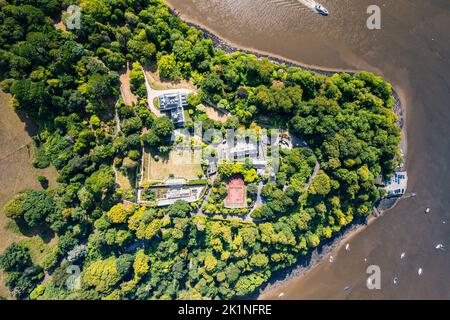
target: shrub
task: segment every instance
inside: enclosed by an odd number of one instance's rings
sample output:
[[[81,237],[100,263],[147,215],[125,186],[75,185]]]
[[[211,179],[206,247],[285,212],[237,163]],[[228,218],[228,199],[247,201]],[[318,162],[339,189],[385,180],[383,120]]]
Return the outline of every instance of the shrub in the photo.
[[[49,181],[48,180],[45,176],[39,175],[37,178],[39,182],[44,189],[47,189],[49,185]]]
[[[8,272],[21,272],[32,265],[31,257],[28,249],[16,243],[12,243],[4,252],[0,257],[0,267],[4,270]]]

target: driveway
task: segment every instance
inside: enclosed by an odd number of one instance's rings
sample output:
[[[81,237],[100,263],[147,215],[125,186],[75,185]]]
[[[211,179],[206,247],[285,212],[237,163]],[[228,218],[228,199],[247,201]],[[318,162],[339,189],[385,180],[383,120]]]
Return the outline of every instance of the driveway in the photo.
[[[166,94],[181,93],[189,94],[195,91],[188,89],[184,89],[182,88],[178,89],[156,90],[151,87],[146,75],[146,74],[143,68],[142,70],[144,74],[145,82],[145,83],[147,91],[147,99],[148,105],[150,109],[156,116],[161,117],[162,115],[158,108],[154,105],[154,99],[158,97]]]

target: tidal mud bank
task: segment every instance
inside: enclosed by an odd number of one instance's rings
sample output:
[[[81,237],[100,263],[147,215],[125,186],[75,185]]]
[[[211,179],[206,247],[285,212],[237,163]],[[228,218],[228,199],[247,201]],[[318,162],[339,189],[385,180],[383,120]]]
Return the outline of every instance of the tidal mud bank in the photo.
[[[332,69],[318,66],[305,64],[300,62],[291,60],[280,56],[253,49],[251,49],[236,45],[220,37],[213,32],[202,25],[194,22],[189,21],[182,17],[180,15],[174,8],[169,6],[170,12],[184,21],[185,23],[202,31],[204,37],[213,40],[214,48],[218,50],[222,50],[229,54],[236,52],[242,52],[254,55],[260,58],[265,58],[278,64],[284,64],[289,67],[299,67],[305,70],[324,75],[331,76],[336,73],[347,73],[352,75],[361,70]],[[403,99],[394,87],[392,87],[392,93],[394,97],[394,111],[399,120],[399,126],[402,131],[402,139],[401,148],[404,156],[404,160],[406,160],[406,132],[405,109]]]
[[[322,263],[327,263],[326,258],[344,244],[349,242],[355,235],[362,231],[378,218],[391,209],[398,203],[398,200],[392,199],[377,207],[369,217],[356,220],[345,227],[339,232],[335,234],[329,239],[325,240],[314,250],[309,253],[305,256],[299,256],[296,264],[273,273],[270,279],[251,295],[243,298],[248,299],[260,299],[267,295],[291,280],[302,276],[315,267]],[[171,7],[171,12],[182,19],[189,25],[194,27],[202,31],[204,37],[212,40],[215,49],[224,51],[229,54],[236,52],[242,52],[255,55],[259,58],[266,58],[278,64],[284,64],[289,67],[299,67],[305,70],[324,75],[331,76],[336,73],[346,73],[353,75],[360,70],[351,70],[324,68],[319,66],[305,64],[300,62],[287,59],[283,57],[265,52],[236,45],[220,37],[202,25],[187,20],[181,17],[175,9]],[[405,96],[392,86],[392,92],[394,99],[394,106],[393,110],[398,118],[398,125],[402,132],[402,141],[400,146],[403,154],[403,164],[406,163],[407,148],[406,137],[406,123]]]

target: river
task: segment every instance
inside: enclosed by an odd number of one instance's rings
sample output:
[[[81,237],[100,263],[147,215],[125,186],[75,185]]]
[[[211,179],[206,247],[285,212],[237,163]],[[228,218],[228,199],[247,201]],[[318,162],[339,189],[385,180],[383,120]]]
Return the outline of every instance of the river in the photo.
[[[350,246],[348,251],[343,247],[332,253],[335,262],[325,260],[303,276],[294,278],[261,295],[260,299],[278,299],[281,292],[283,299],[450,299],[450,176],[449,172],[450,152],[450,2],[446,0],[320,0],[330,11],[330,16],[322,17],[307,7],[308,0],[167,0],[184,18],[204,26],[223,38],[239,46],[271,53],[299,62],[329,68],[369,70],[386,78],[400,94],[405,105],[408,148],[407,166],[409,177],[408,191],[417,193],[416,197],[402,201],[393,209],[348,240]],[[369,290],[366,285],[368,265],[378,265],[381,271],[381,290]],[[369,16],[366,9],[371,5],[378,5],[381,10],[381,30],[369,30],[365,24]],[[437,243],[445,244],[448,250],[435,250]],[[425,207],[431,207],[431,214],[424,214]],[[401,252],[406,252],[406,258],[400,259]],[[423,275],[418,275],[418,268],[423,268]],[[398,284],[393,283],[393,277],[398,277]]]

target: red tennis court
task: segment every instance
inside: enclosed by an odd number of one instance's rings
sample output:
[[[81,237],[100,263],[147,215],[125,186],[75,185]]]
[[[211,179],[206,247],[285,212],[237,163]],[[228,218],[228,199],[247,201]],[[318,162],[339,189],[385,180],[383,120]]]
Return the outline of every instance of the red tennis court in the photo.
[[[246,207],[247,203],[246,198],[246,189],[244,181],[242,176],[238,175],[230,178],[227,183],[227,196],[224,203],[225,207],[230,208],[241,208]]]

